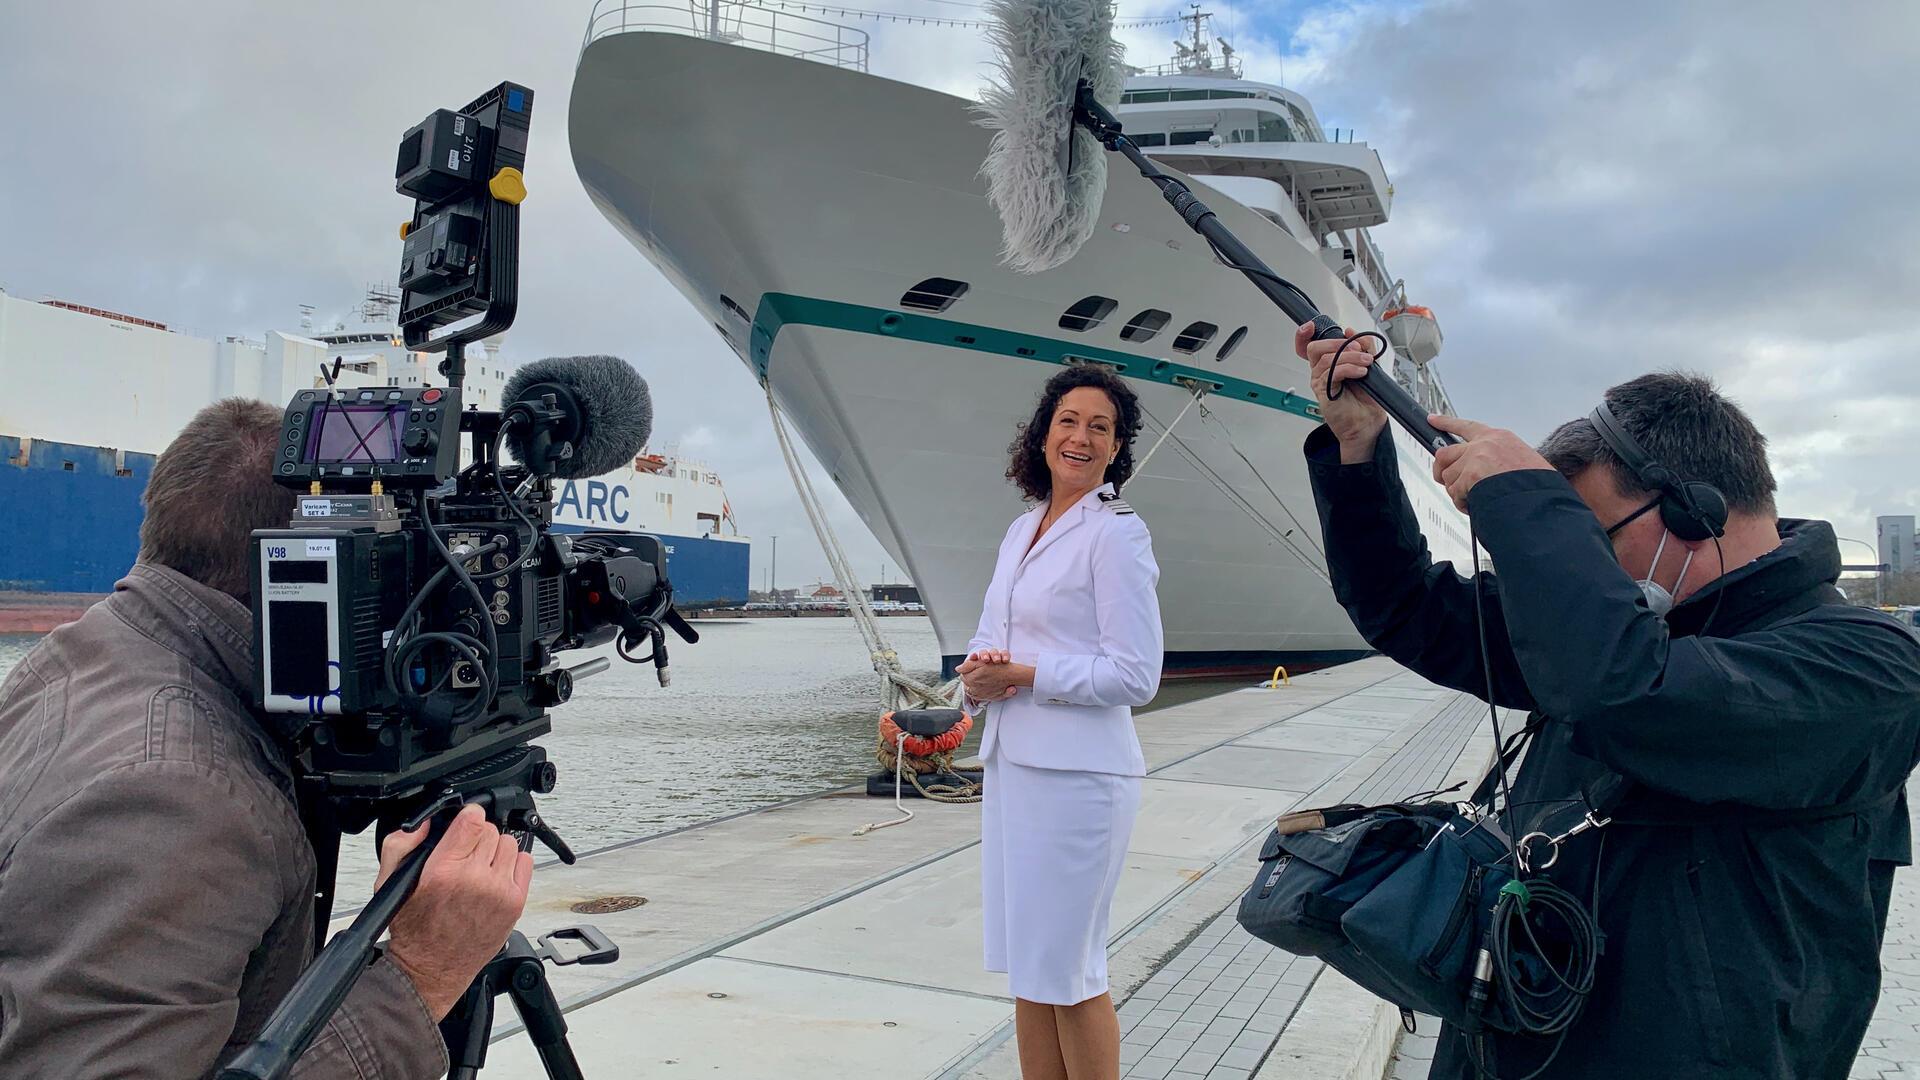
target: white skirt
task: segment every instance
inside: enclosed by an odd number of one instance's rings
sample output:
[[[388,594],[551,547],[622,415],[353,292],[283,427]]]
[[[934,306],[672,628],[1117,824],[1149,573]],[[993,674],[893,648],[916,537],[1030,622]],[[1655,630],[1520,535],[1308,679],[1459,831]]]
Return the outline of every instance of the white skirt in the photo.
[[[1110,911],[1141,797],[1140,778],[1104,773],[1033,768],[1012,763],[996,752],[986,762],[981,848],[985,970],[1008,973],[1012,996],[1039,1003],[1073,1005],[1108,992],[1107,947]]]

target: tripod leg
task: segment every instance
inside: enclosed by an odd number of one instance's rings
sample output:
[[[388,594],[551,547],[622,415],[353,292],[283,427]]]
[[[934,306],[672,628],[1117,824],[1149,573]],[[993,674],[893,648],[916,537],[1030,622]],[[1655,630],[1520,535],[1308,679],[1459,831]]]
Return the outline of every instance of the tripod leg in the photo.
[[[510,997],[551,1078],[555,1080],[582,1080],[582,1073],[567,1040],[567,1025],[546,979],[543,962],[520,933],[516,932],[508,941],[507,950],[510,958],[499,985]]]
[[[447,1047],[449,1062],[448,1080],[474,1080],[479,1070],[484,1066],[494,1012],[493,961],[471,983],[460,1001],[440,1024],[442,1038]]]

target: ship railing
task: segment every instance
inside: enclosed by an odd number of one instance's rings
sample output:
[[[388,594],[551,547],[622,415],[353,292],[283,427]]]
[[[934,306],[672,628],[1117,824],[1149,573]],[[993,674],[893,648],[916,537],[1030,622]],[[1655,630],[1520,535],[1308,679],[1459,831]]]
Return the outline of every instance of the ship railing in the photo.
[[[1229,57],[1222,60],[1216,60],[1209,56],[1194,60],[1179,61],[1147,66],[1128,66],[1129,75],[1162,77],[1183,76],[1197,76],[1236,79],[1243,79],[1243,68],[1240,60]]]
[[[622,0],[598,0],[592,9],[581,52],[598,39],[626,32],[672,33],[704,38],[867,73],[869,61],[869,35],[863,30],[757,4],[716,0],[680,5],[626,3]]]

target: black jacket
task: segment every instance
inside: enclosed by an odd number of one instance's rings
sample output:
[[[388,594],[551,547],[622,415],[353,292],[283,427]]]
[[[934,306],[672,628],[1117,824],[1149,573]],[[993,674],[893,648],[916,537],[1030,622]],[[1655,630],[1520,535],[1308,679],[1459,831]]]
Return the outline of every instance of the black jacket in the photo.
[[[1373,463],[1342,466],[1330,431],[1317,429],[1305,444],[1336,595],[1370,644],[1431,681],[1485,698],[1488,691],[1475,624],[1475,586],[1481,589],[1495,703],[1529,711],[1537,733],[1512,780],[1511,829],[1563,832],[1582,812],[1565,800],[1626,780],[1613,825],[1569,840],[1546,877],[1596,906],[1604,947],[1592,996],[1543,1078],[1841,1078],[1847,1075],[1874,1009],[1893,868],[1912,861],[1905,784],[1920,755],[1920,641],[1889,617],[1844,604],[1833,584],[1841,567],[1833,532],[1824,522],[1781,520],[1782,546],[1703,589],[1660,619],[1646,606],[1592,513],[1559,474],[1542,470],[1494,475],[1469,493],[1470,517],[1498,572],[1471,581],[1432,561],[1400,481],[1390,438],[1382,437]],[[1521,1077],[1536,1068],[1548,1043],[1502,1037],[1493,1044],[1500,1077]],[[1461,1037],[1445,1031],[1431,1077],[1473,1077]],[[1862,808],[1824,821],[1759,822],[1829,805]]]

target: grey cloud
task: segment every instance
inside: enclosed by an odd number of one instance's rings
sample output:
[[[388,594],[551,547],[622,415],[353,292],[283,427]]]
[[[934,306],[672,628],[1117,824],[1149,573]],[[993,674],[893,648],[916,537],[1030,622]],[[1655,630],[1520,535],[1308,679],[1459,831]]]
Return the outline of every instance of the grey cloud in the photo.
[[[1375,233],[1417,302],[1432,302],[1449,339],[1441,364],[1461,410],[1537,437],[1561,419],[1584,412],[1604,387],[1654,367],[1686,366],[1714,374],[1772,436],[1785,512],[1833,517],[1843,533],[1871,532],[1870,514],[1912,510],[1920,495],[1910,450],[1920,432],[1920,383],[1903,327],[1913,319],[1920,213],[1905,184],[1920,166],[1920,144],[1910,138],[1911,74],[1920,58],[1920,8],[1897,2],[1543,4],[1510,1],[1432,4],[1410,11],[1344,6],[1327,17],[1344,31],[1303,50],[1299,66],[1316,73],[1302,85],[1329,123],[1353,124],[1381,150],[1396,185],[1395,221]]]

